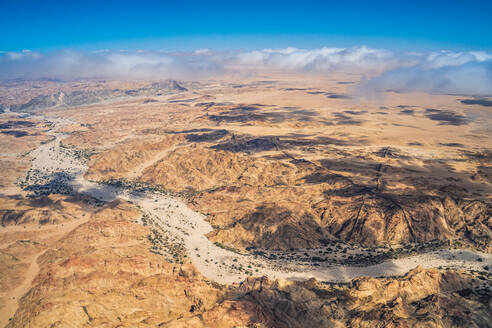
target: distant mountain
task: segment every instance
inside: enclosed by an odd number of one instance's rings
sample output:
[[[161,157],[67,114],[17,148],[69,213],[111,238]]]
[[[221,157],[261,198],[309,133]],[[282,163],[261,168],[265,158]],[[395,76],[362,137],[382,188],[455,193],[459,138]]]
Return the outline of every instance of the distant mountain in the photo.
[[[59,92],[48,95],[40,95],[33,98],[27,102],[22,104],[16,104],[10,105],[10,110],[14,112],[31,112],[43,109],[55,107],[73,107],[99,103],[105,101],[120,98],[144,96],[158,96],[174,92],[183,92],[188,90],[175,80],[164,80],[166,81],[154,82],[143,88],[123,90],[119,89],[85,90],[79,90],[71,92]],[[0,104],[0,111],[3,111],[4,105]]]

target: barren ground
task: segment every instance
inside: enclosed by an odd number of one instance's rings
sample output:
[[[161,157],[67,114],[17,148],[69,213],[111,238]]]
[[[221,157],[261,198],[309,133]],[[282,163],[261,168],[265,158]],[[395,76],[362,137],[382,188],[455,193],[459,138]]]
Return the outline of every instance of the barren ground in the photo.
[[[53,315],[28,310],[32,300],[58,276],[69,277],[71,273],[58,273],[60,265],[84,266],[76,258],[97,250],[99,240],[83,229],[96,229],[108,243],[96,258],[106,263],[111,257],[144,252],[152,269],[148,272],[133,262],[133,275],[150,275],[157,261],[164,269],[159,274],[174,276],[179,267],[197,271],[183,284],[199,284],[204,293],[224,293],[214,286],[242,286],[246,278],[267,276],[270,280],[308,281],[312,277],[327,284],[348,282],[358,277],[390,277],[403,275],[418,266],[450,272],[461,271],[487,278],[491,267],[492,211],[491,108],[461,103],[465,96],[385,93],[378,99],[369,100],[354,95],[348,82],[358,79],[355,75],[333,78],[267,73],[249,79],[183,83],[186,89],[166,85],[166,92],[113,99],[94,104],[38,109],[28,114],[6,113],[0,119],[1,170],[0,174],[2,227],[0,233],[1,256],[5,261],[1,268],[0,325],[52,324]],[[197,305],[195,296],[186,295],[183,307],[172,310],[166,320],[187,320],[176,313],[187,312],[191,303],[211,321],[213,303],[224,305],[212,297]],[[117,318],[83,301],[76,320],[102,323]],[[20,104],[58,89],[49,83],[43,90],[16,92],[18,86],[3,87],[2,94],[23,94],[15,100]],[[144,83],[113,83],[112,88],[146,88]],[[94,245],[77,254],[66,243]],[[124,239],[112,219],[127,227]],[[81,87],[67,84],[61,89],[68,93]],[[146,319],[125,318],[127,323],[151,320],[148,313]],[[103,87],[87,83],[89,91]],[[237,323],[254,322],[246,320],[238,314]],[[113,263],[113,270],[127,270]]]

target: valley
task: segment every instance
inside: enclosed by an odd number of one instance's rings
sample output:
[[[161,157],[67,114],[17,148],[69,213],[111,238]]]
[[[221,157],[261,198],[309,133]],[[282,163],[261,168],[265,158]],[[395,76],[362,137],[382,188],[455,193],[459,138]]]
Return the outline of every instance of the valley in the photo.
[[[22,106],[5,103],[11,109],[2,115],[2,156],[11,169],[2,173],[0,245],[5,262],[0,299],[1,326],[69,326],[69,321],[81,325],[110,326],[119,321],[127,326],[205,327],[210,326],[300,327],[304,319],[314,326],[368,326],[375,322],[369,313],[389,306],[388,317],[378,320],[388,323],[405,311],[408,324],[455,320],[428,306],[442,296],[447,313],[458,311],[464,298],[468,314],[457,314],[459,318],[478,313],[471,321],[478,328],[491,317],[485,308],[490,303],[492,255],[490,108],[461,101],[460,96],[386,93],[384,103],[356,100],[343,76],[332,79],[285,75],[253,78],[238,85],[229,81],[137,83],[108,83],[109,90],[141,90],[137,92],[109,93],[104,82],[94,89],[94,100],[59,100],[52,102],[53,89],[36,88]],[[63,93],[75,97],[77,86],[66,85]],[[363,301],[366,293],[379,295],[381,301]],[[424,306],[429,316],[415,316]],[[284,302],[288,308],[273,310]]]

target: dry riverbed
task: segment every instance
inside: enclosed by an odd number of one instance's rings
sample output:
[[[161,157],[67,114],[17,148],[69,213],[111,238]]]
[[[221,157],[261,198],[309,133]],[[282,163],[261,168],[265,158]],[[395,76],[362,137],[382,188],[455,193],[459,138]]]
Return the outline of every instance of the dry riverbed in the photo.
[[[152,234],[149,238],[153,244],[151,251],[166,256],[170,261],[181,262],[187,256],[200,272],[210,280],[225,284],[239,282],[249,276],[266,276],[270,278],[297,279],[315,278],[324,281],[347,281],[360,276],[371,276],[375,277],[401,275],[419,265],[428,268],[434,267],[455,268],[481,271],[485,266],[492,267],[492,255],[471,250],[449,249],[443,248],[416,255],[387,260],[380,263],[365,266],[335,264],[330,261],[307,263],[301,259],[303,253],[309,259],[315,254],[326,251],[321,249],[297,251],[282,259],[252,254],[243,254],[211,242],[205,235],[212,230],[212,226],[206,221],[204,215],[193,211],[181,200],[148,188],[130,188],[123,186],[102,184],[88,181],[84,178],[87,154],[63,145],[63,140],[67,135],[55,131],[72,122],[62,119],[44,118],[53,122],[52,134],[55,139],[41,145],[28,155],[33,158],[31,167],[25,179],[19,184],[34,196],[52,193],[81,193],[89,195],[100,201],[110,201],[118,198],[127,200],[139,206],[143,215],[140,223],[151,226]],[[348,252],[356,255],[361,252],[355,249]],[[333,258],[339,255],[336,249],[330,256]]]

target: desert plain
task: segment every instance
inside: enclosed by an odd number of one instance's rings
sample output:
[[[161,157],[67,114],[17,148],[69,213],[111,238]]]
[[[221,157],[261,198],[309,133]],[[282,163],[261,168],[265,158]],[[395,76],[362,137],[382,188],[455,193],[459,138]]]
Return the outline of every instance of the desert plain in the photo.
[[[10,81],[0,84],[0,258],[0,326],[12,327],[492,327],[492,99],[485,97],[385,90],[370,95],[357,87],[362,77],[355,74],[322,75],[264,70],[248,76],[228,76],[199,80],[125,81],[83,80],[72,82],[46,81]]]

